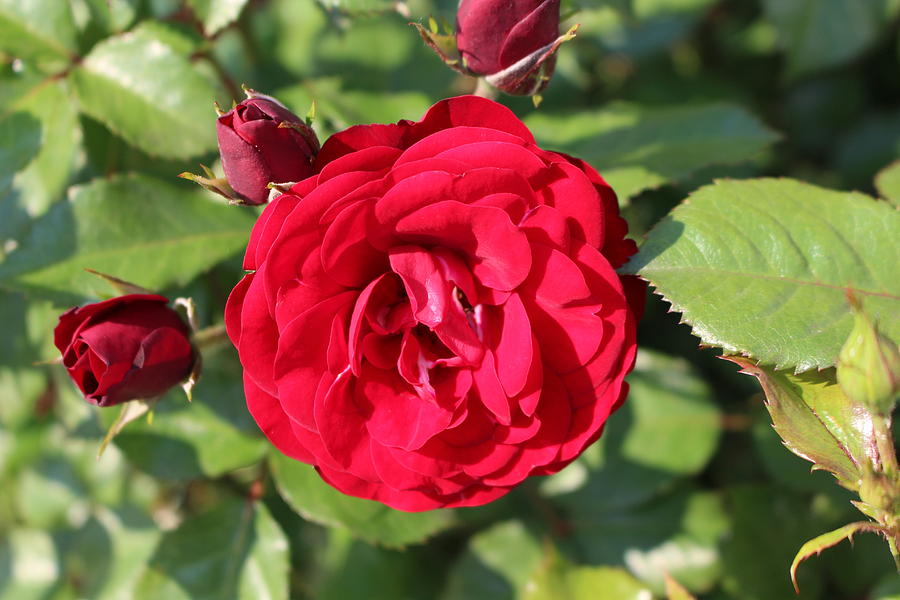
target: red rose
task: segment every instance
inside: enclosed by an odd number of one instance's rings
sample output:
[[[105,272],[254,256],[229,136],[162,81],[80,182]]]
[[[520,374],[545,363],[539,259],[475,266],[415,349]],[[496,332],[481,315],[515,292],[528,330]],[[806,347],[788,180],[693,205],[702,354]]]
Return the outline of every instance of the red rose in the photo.
[[[560,0],[462,0],[458,7],[456,42],[466,68],[474,74],[485,76],[489,83],[511,94],[535,94],[546,86],[555,66],[555,51],[561,42],[559,38]]]
[[[266,203],[269,193],[268,184],[272,182],[281,183],[300,181],[313,173],[311,162],[318,148],[318,142],[314,132],[298,117],[273,98],[251,92],[252,96],[218,118],[216,127],[221,157],[226,178],[233,189],[246,203],[256,205]]]
[[[81,307],[72,308],[60,316],[54,335],[55,344],[62,354],[64,366],[88,401],[99,406],[112,406],[128,400],[156,397],[188,377],[194,362],[194,353],[189,338],[189,330],[178,314],[167,306],[168,299],[157,295],[132,294]]]
[[[256,224],[245,257],[246,275],[229,296],[225,326],[241,357],[248,408],[269,439],[286,455],[315,466],[325,481],[347,494],[377,500],[401,510],[417,511],[441,507],[479,505],[500,497],[529,476],[556,473],[599,437],[606,419],[626,396],[625,376],[635,359],[635,317],[614,269],[635,251],[609,185],[584,162],[538,148],[529,130],[505,107],[481,97],[461,97],[438,102],[420,122],[355,126],[330,137],[321,150],[314,175],[271,202]]]

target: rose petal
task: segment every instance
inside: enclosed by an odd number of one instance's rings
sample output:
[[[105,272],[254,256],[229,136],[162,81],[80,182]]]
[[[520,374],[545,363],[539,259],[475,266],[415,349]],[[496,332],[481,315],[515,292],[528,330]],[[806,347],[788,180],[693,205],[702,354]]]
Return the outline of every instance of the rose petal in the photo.
[[[286,218],[296,207],[300,201],[299,197],[288,194],[283,194],[268,204],[252,230],[250,240],[245,255],[243,266],[244,270],[256,270],[266,258],[271,245],[277,237]]]
[[[440,246],[460,251],[471,266],[473,274],[485,285],[499,290],[511,290],[523,282],[531,267],[531,251],[526,237],[514,226],[504,211],[490,207],[476,207],[453,201],[442,201],[423,207],[403,218],[397,223],[396,230],[399,237],[411,243]]]
[[[272,368],[277,386],[277,396],[287,414],[308,428],[315,430],[315,425],[310,417],[319,381],[328,367],[326,350],[332,335],[333,320],[347,322],[356,292],[346,292],[323,301],[295,318],[282,330],[278,338],[278,346]]]
[[[327,229],[323,238],[320,252],[324,269],[331,279],[347,287],[363,287],[371,280],[387,270],[388,264],[384,254],[375,250],[368,241],[366,233],[374,227],[373,202],[359,202],[351,205],[344,209]]]
[[[453,412],[420,398],[395,371],[384,371],[367,365],[356,386],[356,403],[366,415],[366,426],[370,436],[384,446],[400,448],[409,451],[417,450],[430,439],[445,429],[452,420]]]
[[[244,387],[248,410],[264,434],[282,453],[296,460],[309,464],[315,464],[317,459],[301,444],[293,433],[288,415],[284,412],[277,398],[267,393],[256,385],[245,373],[244,378]]]
[[[316,402],[314,413],[317,428],[325,447],[332,458],[344,469],[355,476],[368,481],[380,481],[372,463],[370,451],[370,436],[368,432],[366,417],[355,401],[355,387],[358,382],[348,369],[338,375],[321,402]]]
[[[534,182],[535,188],[546,205],[553,207],[566,219],[570,231],[573,236],[595,247],[603,247],[607,215],[603,202],[595,187],[582,170],[567,162],[557,162],[544,169]]]
[[[485,319],[486,329],[493,329],[494,340],[492,340],[493,351],[499,380],[507,396],[511,397],[520,393],[524,387],[530,370],[533,356],[531,325],[526,311],[518,294],[513,293],[502,307],[491,307],[485,310]]]

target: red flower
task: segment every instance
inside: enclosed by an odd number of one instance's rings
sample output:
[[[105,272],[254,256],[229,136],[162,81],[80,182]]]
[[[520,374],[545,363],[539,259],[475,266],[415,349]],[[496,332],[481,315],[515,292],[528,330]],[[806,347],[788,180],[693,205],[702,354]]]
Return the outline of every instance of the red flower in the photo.
[[[562,40],[559,36],[560,0],[461,0],[457,14],[457,46],[466,68],[474,74],[486,76],[490,83],[510,94],[536,94],[546,86],[553,72],[556,60],[555,52]]]
[[[225,323],[242,360],[248,408],[269,439],[286,455],[315,466],[326,481],[343,492],[411,511],[482,504],[500,497],[529,476],[556,473],[599,437],[607,416],[623,401],[635,353],[635,317],[615,268],[634,252],[612,190],[594,170],[579,160],[538,148],[529,130],[505,107],[479,97],[460,97],[436,103],[420,122],[355,126],[331,137],[321,149],[315,174],[272,202],[256,224],[245,257],[246,275],[229,296]]]
[[[300,181],[313,173],[311,162],[314,158],[318,145],[314,132],[298,117],[273,98],[250,92],[252,96],[218,118],[216,128],[224,172],[229,183],[236,193],[248,204],[263,204],[268,200],[269,190],[267,186],[270,182],[282,183]]]
[[[89,402],[101,406],[112,406],[128,400],[158,396],[187,377],[194,363],[194,353],[189,338],[189,329],[176,312],[168,307],[166,298],[155,295],[132,294],[81,307],[72,308],[60,316],[54,335],[55,344],[60,351],[69,374]]]

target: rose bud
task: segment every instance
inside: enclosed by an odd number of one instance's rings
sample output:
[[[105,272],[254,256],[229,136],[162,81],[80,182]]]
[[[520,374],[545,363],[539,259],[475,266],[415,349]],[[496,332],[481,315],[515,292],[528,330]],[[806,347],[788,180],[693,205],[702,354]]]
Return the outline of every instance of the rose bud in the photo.
[[[880,332],[871,318],[862,311],[861,307],[854,305],[855,319],[854,326],[839,355],[837,366],[837,381],[848,398],[881,414],[889,416],[893,411],[896,396],[900,390],[900,347]]]
[[[560,0],[461,0],[457,14],[456,44],[466,69],[475,74],[484,76],[488,83],[510,94],[517,95],[537,94],[546,86],[554,69],[556,60],[555,53],[560,44],[571,36],[571,32],[559,37]]]
[[[155,398],[188,377],[194,364],[195,354],[189,338],[189,328],[177,313],[167,306],[168,301],[165,297],[149,294],[131,294],[71,309],[61,315],[54,333],[54,341],[62,356],[64,366],[89,403],[104,407],[115,405],[129,400]]]
[[[251,90],[248,98],[217,119],[217,137],[224,170],[228,182],[239,197],[247,204],[257,205],[266,203],[269,196],[268,183],[297,182],[311,175],[313,171],[311,164],[319,147],[315,133],[305,122],[272,97],[257,94]]]
[[[225,325],[242,361],[247,408],[270,441],[287,456],[313,466],[327,483],[344,492],[408,511],[480,505],[499,498],[530,477],[554,473],[565,467],[600,436],[608,416],[624,402],[636,351],[636,323],[644,290],[640,281],[615,272],[636,250],[611,188],[595,170],[581,160],[540,148],[528,128],[506,107],[485,98],[466,96],[437,102],[418,123],[406,120],[390,125],[357,125],[335,134],[324,144],[315,164],[318,172],[271,201],[257,221],[244,258],[246,274],[233,290],[226,305]]]

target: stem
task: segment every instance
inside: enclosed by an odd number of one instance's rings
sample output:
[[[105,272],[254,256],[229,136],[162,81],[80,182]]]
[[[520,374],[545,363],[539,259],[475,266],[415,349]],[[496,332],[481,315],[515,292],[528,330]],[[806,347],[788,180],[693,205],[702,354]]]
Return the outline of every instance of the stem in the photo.
[[[224,325],[216,325],[197,331],[193,337],[193,341],[196,347],[201,351],[229,343],[229,339]]]
[[[888,534],[887,539],[892,556],[893,557],[898,574],[900,574],[900,549],[898,549],[898,540],[896,536]]]
[[[496,100],[498,96],[498,90],[487,82],[485,78],[479,77],[477,80],[477,84],[474,91],[474,95],[490,99],[491,100]]]
[[[889,415],[886,416],[873,411],[872,418],[876,444],[883,473],[892,479],[896,478],[900,473],[900,467],[898,467],[898,462],[894,445],[891,427],[891,419]]]

